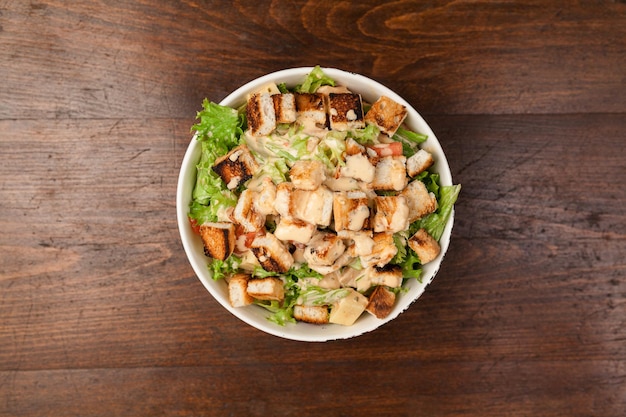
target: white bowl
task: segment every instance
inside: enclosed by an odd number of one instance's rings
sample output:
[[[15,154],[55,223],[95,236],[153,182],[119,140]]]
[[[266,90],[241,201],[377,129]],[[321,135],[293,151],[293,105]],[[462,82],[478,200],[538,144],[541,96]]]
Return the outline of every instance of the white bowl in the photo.
[[[353,326],[343,326],[334,324],[322,325],[307,324],[302,322],[280,326],[268,320],[269,313],[263,307],[253,306],[234,308],[229,304],[226,281],[222,280],[213,280],[207,266],[208,259],[204,254],[201,238],[192,231],[187,215],[196,176],[196,165],[200,158],[201,144],[193,137],[183,159],[178,181],[176,201],[178,225],[183,246],[193,269],[202,283],[211,294],[222,306],[244,322],[262,331],[282,338],[301,341],[317,342],[349,338],[369,332],[394,319],[420,297],[439,269],[442,259],[449,245],[454,216],[453,210],[440,240],[441,252],[435,260],[422,266],[422,282],[412,279],[404,283],[407,290],[399,295],[392,313],[384,319],[379,319],[365,312]],[[337,84],[346,86],[354,92],[360,93],[365,101],[373,102],[383,94],[408,108],[406,123],[412,130],[428,135],[427,141],[422,144],[422,148],[432,153],[436,162],[432,169],[439,173],[441,185],[453,185],[448,163],[438,140],[428,125],[415,109],[399,95],[377,82],[361,75],[331,68],[323,68],[324,73],[334,79]],[[271,82],[279,83],[283,82],[290,87],[300,83],[313,68],[303,67],[283,70],[268,74],[249,82],[228,95],[220,104],[237,108],[245,102],[246,95]]]

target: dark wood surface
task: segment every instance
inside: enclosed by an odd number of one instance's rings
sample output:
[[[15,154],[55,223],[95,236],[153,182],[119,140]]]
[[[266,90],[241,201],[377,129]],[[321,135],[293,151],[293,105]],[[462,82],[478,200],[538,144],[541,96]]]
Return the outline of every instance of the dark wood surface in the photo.
[[[626,407],[626,7],[625,1],[403,1],[234,1],[0,1],[0,416],[624,416]],[[394,321],[369,334],[348,340],[314,344],[281,340],[243,324],[214,301],[195,276],[182,249],[175,219],[176,180],[195,115],[205,97],[217,102],[241,84],[272,70],[317,64],[363,73],[399,92],[420,111],[436,133],[447,154],[455,182],[462,184],[451,245],[439,274],[420,300]]]

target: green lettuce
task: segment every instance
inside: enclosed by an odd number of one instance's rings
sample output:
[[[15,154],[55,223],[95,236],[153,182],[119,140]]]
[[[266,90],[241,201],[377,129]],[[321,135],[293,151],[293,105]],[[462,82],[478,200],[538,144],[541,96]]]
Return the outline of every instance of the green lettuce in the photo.
[[[224,207],[235,207],[237,200],[236,195],[226,188],[222,180],[212,169],[216,160],[240,143],[242,132],[243,119],[237,110],[211,102],[206,99],[203,102],[203,110],[197,113],[198,123],[192,126],[192,130],[197,133],[197,140],[201,142],[201,156],[197,166],[197,178],[192,194],[192,201],[190,205],[189,218],[196,220],[198,224],[217,220],[217,212]]]
[[[327,76],[323,71],[320,66],[316,66],[305,78],[302,84],[297,85],[295,88],[295,92],[304,93],[314,93],[323,85],[327,85],[334,86],[335,84],[334,80]]]
[[[403,155],[408,158],[418,152],[420,144],[427,140],[428,136],[423,134],[418,133],[399,127],[393,137],[393,139],[398,142],[402,143],[403,149]]]

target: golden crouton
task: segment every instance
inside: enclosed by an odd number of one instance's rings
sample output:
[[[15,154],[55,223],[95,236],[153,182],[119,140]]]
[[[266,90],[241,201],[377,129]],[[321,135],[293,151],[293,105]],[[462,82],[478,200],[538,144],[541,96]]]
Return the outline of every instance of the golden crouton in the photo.
[[[232,223],[224,222],[217,222],[215,223],[208,223],[202,224],[199,228],[200,235],[203,242],[205,255],[215,259],[224,260],[228,258],[232,253],[235,247],[236,240],[235,233],[235,227]]]
[[[435,259],[439,254],[441,249],[439,243],[424,229],[419,229],[408,241],[409,247],[415,251],[419,258],[421,263],[425,264]]]
[[[247,146],[241,144],[225,155],[217,159],[212,168],[222,179],[228,188],[232,190],[238,187],[242,183],[251,178],[254,173],[258,170],[259,166],[255,159],[250,152]]]
[[[406,164],[407,174],[413,178],[433,165],[434,161],[432,154],[422,149],[421,149],[413,155],[407,159]]]
[[[330,93],[328,96],[328,106],[330,125],[331,129],[339,131],[344,131],[351,129],[363,128],[365,124],[363,117],[362,101],[360,94],[344,93]]]
[[[282,301],[284,298],[284,287],[281,279],[273,277],[268,277],[264,278],[253,278],[247,281],[247,293],[252,297],[259,300],[271,300]]]
[[[275,94],[271,96],[273,100],[275,115],[276,123],[292,123],[296,121],[296,112],[295,99],[294,95],[290,93],[284,94]]]
[[[228,287],[229,301],[232,307],[241,307],[252,304],[254,300],[254,298],[248,294],[247,289],[249,279],[251,278],[250,275],[240,273],[232,276],[228,281]]]
[[[391,312],[395,303],[396,296],[395,293],[383,286],[377,286],[369,297],[369,300],[365,310],[380,319],[382,319],[388,316]]]
[[[252,135],[257,136],[267,135],[275,129],[276,125],[276,117],[274,107],[274,102],[270,93],[264,92],[251,95],[247,103],[246,112],[248,127]]]
[[[329,311],[327,306],[315,306],[295,305],[293,309],[293,315],[296,320],[316,324],[325,324],[329,322]]]
[[[326,125],[326,113],[323,95],[318,93],[296,93],[295,97],[297,116],[299,120],[307,119],[316,124]]]
[[[365,122],[369,124],[374,124],[384,133],[390,137],[394,135],[397,130],[404,121],[408,113],[406,107],[385,96],[381,96],[372,106],[365,116]]]

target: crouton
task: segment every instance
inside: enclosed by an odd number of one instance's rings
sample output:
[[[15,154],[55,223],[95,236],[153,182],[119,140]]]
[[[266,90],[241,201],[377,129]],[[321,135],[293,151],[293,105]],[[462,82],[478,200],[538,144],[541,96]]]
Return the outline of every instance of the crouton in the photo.
[[[256,300],[271,300],[282,301],[284,298],[284,287],[283,282],[280,278],[272,277],[268,277],[264,278],[253,278],[248,280],[247,287],[247,293]]]
[[[384,133],[390,137],[394,135],[406,118],[408,113],[406,107],[385,96],[381,96],[372,106],[365,116],[365,122],[369,124],[374,124]]]
[[[407,159],[406,164],[407,174],[413,178],[433,165],[434,161],[432,155],[428,152],[422,149],[421,149],[413,155]]]
[[[228,289],[229,301],[232,307],[241,307],[249,305],[253,303],[254,299],[253,297],[249,295],[247,291],[248,281],[250,279],[250,275],[241,273],[232,276],[228,281]]]
[[[418,180],[415,180],[408,184],[408,186],[399,194],[406,198],[409,209],[409,222],[411,223],[435,211],[438,207],[436,198],[433,193],[430,193],[427,189],[424,183]]]
[[[203,242],[205,255],[218,260],[225,260],[231,255],[235,247],[236,240],[235,233],[235,228],[234,224],[225,222],[216,222],[214,223],[204,223],[199,228],[200,235]]]
[[[276,128],[276,117],[274,107],[274,102],[270,93],[255,93],[248,99],[246,112],[248,127],[251,135],[256,136],[261,136],[270,134]]]
[[[419,229],[408,241],[409,247],[414,250],[419,258],[421,263],[425,264],[435,259],[439,254],[441,250],[439,243],[424,229]]]
[[[263,228],[267,217],[258,212],[255,206],[255,202],[258,201],[258,193],[249,189],[245,189],[240,195],[232,215],[234,221],[242,226],[246,232],[254,232]]]
[[[379,159],[375,168],[375,174],[372,183],[372,188],[376,190],[402,191],[407,185],[408,181],[406,174],[406,159],[404,156],[398,157],[387,156]]]
[[[319,232],[312,237],[304,251],[304,257],[309,265],[317,265],[330,266],[345,252],[345,245],[342,240],[336,234],[328,232]]]
[[[363,128],[365,124],[363,117],[362,101],[360,94],[344,93],[328,93],[328,104],[329,120],[331,129],[339,131],[345,131],[351,129]]]
[[[393,233],[382,232],[384,233],[374,233],[373,237],[374,243],[373,251],[369,254],[360,256],[361,263],[363,267],[373,266],[375,265],[381,267],[390,262],[397,253],[398,249],[395,245],[393,238]]]
[[[290,269],[294,262],[293,257],[283,242],[282,242],[271,233],[267,233],[263,235],[257,235],[251,243],[250,248],[263,268],[268,271],[281,273],[285,273]]]
[[[383,286],[377,286],[369,297],[368,303],[366,306],[366,311],[367,311],[376,317],[380,319],[386,318],[391,312],[395,303],[396,296],[395,293]]]
[[[252,177],[260,167],[246,145],[241,145],[234,148],[225,155],[217,159],[212,168],[222,179],[226,185],[228,189],[234,189]]]
[[[329,311],[327,306],[313,306],[295,305],[293,309],[293,315],[296,320],[309,323],[318,324],[325,324],[329,322]]]
[[[349,230],[354,231],[361,230],[368,222],[370,215],[370,211],[368,205],[368,199],[365,193],[358,191],[340,192],[334,193],[333,207],[334,225],[335,231]]]
[[[281,217],[275,229],[274,234],[277,238],[283,241],[293,241],[306,244],[310,241],[316,228],[317,227],[313,224],[296,219],[293,219],[285,217]]]
[[[362,181],[369,184],[373,182],[375,178],[376,170],[375,166],[371,164],[371,163],[367,156],[358,152],[357,154],[345,156],[345,165],[340,169],[341,176],[352,178]]]
[[[311,123],[319,125],[326,125],[326,113],[323,95],[318,93],[296,93],[295,98],[297,117],[297,121],[304,125]]]
[[[367,272],[372,285],[382,285],[393,288],[397,288],[402,285],[403,277],[402,268],[398,265],[394,265],[388,264],[381,267],[375,266],[368,268]]]
[[[332,306],[329,318],[329,323],[339,324],[349,326],[355,323],[356,320],[360,317],[368,303],[368,298],[351,288],[348,295],[338,301]]]
[[[296,121],[296,113],[295,96],[289,92],[285,94],[275,94],[271,96],[273,101],[275,114],[276,123],[292,123]]]
[[[289,172],[290,179],[294,186],[295,187],[302,190],[316,190],[326,178],[324,164],[318,160],[299,160],[292,166]]]
[[[408,216],[409,218],[409,209],[407,201],[405,197],[401,196],[378,196],[374,198],[375,208],[375,213],[373,219],[373,228],[374,232],[389,232],[393,233],[408,229],[409,225]]]

